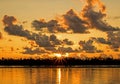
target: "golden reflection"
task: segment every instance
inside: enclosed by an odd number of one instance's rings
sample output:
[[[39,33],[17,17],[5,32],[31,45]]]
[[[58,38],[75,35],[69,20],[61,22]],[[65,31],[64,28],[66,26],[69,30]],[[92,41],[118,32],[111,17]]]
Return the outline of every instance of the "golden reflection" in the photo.
[[[57,84],[61,84],[61,68],[58,68],[57,71]]]
[[[0,84],[118,84],[120,81],[120,68],[12,68],[8,67],[10,68],[0,68]]]

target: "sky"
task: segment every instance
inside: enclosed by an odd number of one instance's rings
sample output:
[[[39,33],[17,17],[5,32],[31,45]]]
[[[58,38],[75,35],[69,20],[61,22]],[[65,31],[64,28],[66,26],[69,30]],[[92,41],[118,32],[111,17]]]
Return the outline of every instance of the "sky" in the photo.
[[[53,18],[58,15],[64,14],[67,11],[72,8],[79,12],[81,11],[83,4],[84,4],[84,0],[83,1],[83,2],[80,2],[80,0],[51,0],[53,1],[49,0],[33,0],[35,1],[31,0],[0,0],[0,18],[2,18],[5,14],[10,15],[15,15],[18,19],[22,21],[25,20],[30,20],[30,21],[34,19],[44,18],[47,19]],[[102,0],[102,2],[106,5],[107,9],[107,13],[108,17],[112,17],[109,19],[111,19],[115,17],[119,17],[120,13],[119,10],[120,6],[119,5],[120,1],[118,0]],[[118,22],[120,20],[115,20],[115,22],[111,20],[110,20],[111,24],[115,25],[116,26],[120,26]]]
[[[120,26],[120,10],[119,12],[120,7],[119,5],[120,1],[118,0],[65,0],[0,0],[0,52],[0,56],[3,57],[10,57],[14,56],[18,57],[31,56],[43,56],[47,54],[48,55],[54,53],[70,53],[79,55],[84,54],[88,55],[89,57],[98,54],[106,54],[114,56],[119,56],[120,55],[119,51],[120,45],[119,36],[120,30],[119,32]]]

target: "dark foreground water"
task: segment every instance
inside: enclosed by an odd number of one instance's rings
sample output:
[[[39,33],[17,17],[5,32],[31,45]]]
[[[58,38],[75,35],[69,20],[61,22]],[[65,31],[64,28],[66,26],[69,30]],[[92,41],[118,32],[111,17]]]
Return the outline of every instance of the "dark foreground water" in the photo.
[[[0,84],[120,84],[120,68],[34,68],[36,67],[32,68],[28,67],[26,68],[20,67],[22,68],[14,67],[15,68],[7,67],[1,67],[0,70]]]

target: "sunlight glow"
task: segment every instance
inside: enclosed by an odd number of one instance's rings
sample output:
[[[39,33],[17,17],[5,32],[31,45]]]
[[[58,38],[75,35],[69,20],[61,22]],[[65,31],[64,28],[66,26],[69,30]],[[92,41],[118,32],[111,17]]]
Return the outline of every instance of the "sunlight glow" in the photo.
[[[69,53],[62,54],[58,53],[54,53],[54,56],[58,58],[65,57],[69,57]]]
[[[65,57],[68,57],[69,55],[69,53],[65,53]]]
[[[54,57],[55,56],[59,58],[63,56],[59,53],[54,53]]]

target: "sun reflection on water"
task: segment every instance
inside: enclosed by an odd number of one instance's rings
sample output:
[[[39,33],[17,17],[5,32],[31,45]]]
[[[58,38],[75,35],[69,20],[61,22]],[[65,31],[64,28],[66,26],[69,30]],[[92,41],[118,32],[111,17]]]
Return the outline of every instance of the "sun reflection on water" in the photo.
[[[47,67],[43,68],[30,68],[32,67],[28,68],[12,68],[8,67],[10,68],[4,67],[6,68],[0,68],[0,84],[27,84],[25,83],[30,84],[119,84],[120,82],[120,68],[86,68],[88,67],[84,68],[45,68]]]
[[[61,69],[59,67],[57,70],[57,84],[61,84]]]

